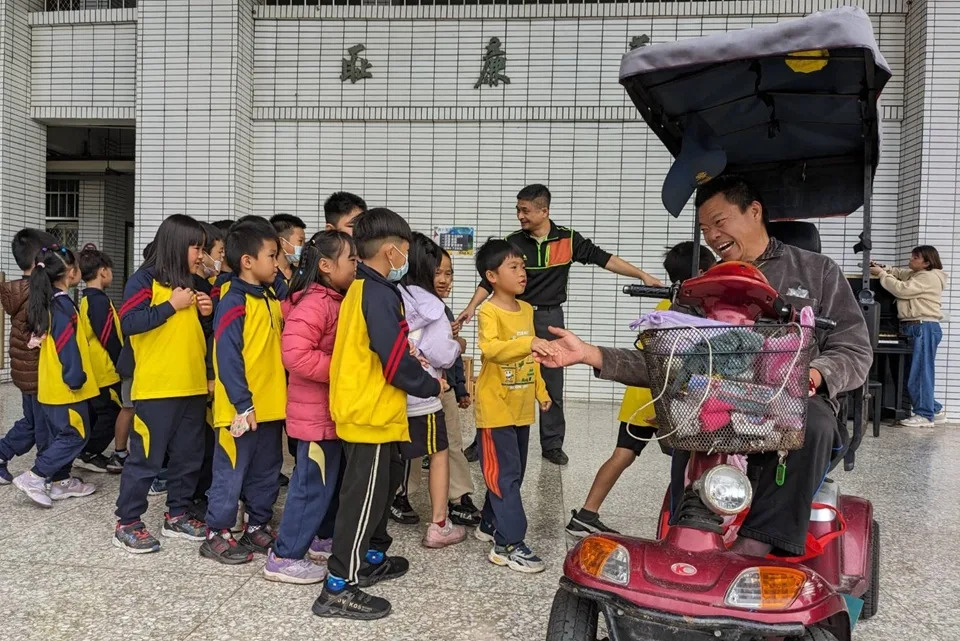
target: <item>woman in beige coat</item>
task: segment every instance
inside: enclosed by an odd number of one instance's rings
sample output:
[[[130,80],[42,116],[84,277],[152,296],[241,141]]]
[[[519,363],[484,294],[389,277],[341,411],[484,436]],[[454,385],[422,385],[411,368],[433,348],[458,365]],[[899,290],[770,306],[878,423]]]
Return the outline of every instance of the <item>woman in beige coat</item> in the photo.
[[[913,407],[914,415],[902,421],[900,425],[914,427],[929,427],[947,420],[942,405],[934,399],[936,351],[942,337],[940,322],[943,318],[941,310],[941,300],[947,281],[938,252],[934,247],[925,245],[913,249],[908,268],[888,268],[875,264],[870,265],[872,274],[878,277],[881,285],[896,297],[902,333],[913,338],[913,354],[907,386]]]

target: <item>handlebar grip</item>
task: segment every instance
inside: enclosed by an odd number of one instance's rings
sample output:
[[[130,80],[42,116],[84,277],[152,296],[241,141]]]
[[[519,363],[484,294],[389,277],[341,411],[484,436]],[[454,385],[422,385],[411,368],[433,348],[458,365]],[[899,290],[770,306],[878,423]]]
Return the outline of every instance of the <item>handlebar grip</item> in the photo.
[[[650,286],[639,284],[631,284],[623,287],[623,293],[635,297],[640,297],[666,299],[672,298],[672,289],[668,287]]]
[[[830,330],[835,329],[837,325],[836,321],[829,318],[823,317],[816,317],[814,321],[815,326],[817,329]]]

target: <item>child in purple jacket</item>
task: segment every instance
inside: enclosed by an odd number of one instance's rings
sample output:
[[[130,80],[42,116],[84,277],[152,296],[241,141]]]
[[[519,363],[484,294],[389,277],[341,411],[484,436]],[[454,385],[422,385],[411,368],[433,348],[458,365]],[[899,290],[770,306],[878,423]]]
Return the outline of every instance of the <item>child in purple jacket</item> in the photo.
[[[422,234],[414,233],[408,257],[409,271],[400,283],[411,348],[431,375],[438,378],[460,357],[460,345],[452,335],[451,326],[445,312],[445,306],[434,289],[434,276],[442,258],[442,251],[438,245]],[[400,443],[401,456],[408,462],[428,455],[430,461],[429,486],[432,508],[432,519],[422,542],[427,548],[441,548],[461,542],[467,537],[464,527],[452,523],[447,517],[447,502],[449,487],[448,441],[441,399],[437,397],[423,398],[408,396],[407,412],[411,442]]]

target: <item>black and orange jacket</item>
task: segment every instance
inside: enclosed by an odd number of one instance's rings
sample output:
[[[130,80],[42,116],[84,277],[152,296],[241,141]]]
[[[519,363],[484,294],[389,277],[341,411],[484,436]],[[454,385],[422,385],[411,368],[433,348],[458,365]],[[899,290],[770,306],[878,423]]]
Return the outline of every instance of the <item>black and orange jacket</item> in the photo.
[[[207,395],[207,380],[205,363],[206,343],[196,304],[177,311],[169,302],[173,289],[157,281],[152,270],[141,268],[127,282],[124,293],[124,301],[119,313],[122,331],[127,338],[134,364],[132,393],[132,400],[173,398]]]
[[[399,288],[374,270],[360,263],[354,281],[341,304],[335,344],[330,369],[330,410],[337,427],[337,437],[347,442],[373,444],[410,441],[407,417],[407,395],[425,398],[440,395],[440,383],[423,369],[420,363],[409,351],[408,329]]]
[[[612,255],[605,251],[571,228],[556,225],[551,221],[550,231],[544,240],[539,241],[522,230],[510,234],[506,239],[524,254],[525,264],[527,272],[527,286],[525,292],[516,298],[529,303],[535,308],[539,306],[558,306],[566,302],[570,265],[575,261],[584,264],[592,264],[602,267],[606,266]],[[480,286],[491,292],[493,288],[482,278]]]

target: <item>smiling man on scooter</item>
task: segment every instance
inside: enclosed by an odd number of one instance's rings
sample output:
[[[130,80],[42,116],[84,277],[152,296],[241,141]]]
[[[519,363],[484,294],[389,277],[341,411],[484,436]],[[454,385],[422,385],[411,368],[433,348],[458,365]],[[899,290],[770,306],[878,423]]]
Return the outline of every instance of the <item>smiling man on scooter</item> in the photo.
[[[723,260],[753,263],[784,298],[798,309],[810,305],[818,315],[835,320],[836,328],[828,332],[817,331],[817,342],[810,368],[810,398],[804,446],[786,457],[786,474],[779,486],[776,482],[778,458],[775,452],[751,456],[751,463],[761,469],[756,495],[732,551],[761,558],[773,551],[799,557],[804,551],[813,498],[829,468],[835,450],[844,442],[838,431],[836,394],[858,388],[867,376],[873,357],[867,327],[852,291],[837,264],[828,257],[784,244],[768,235],[766,225],[767,216],[760,195],[741,176],[722,175],[699,187],[695,200],[703,239]],[[556,356],[542,358],[542,363],[555,368],[581,363],[594,367],[599,378],[642,387],[649,385],[644,358],[636,349],[598,347],[585,343],[570,331],[551,328],[561,349]],[[671,489],[676,506],[683,491],[687,452],[678,452],[673,460]]]

